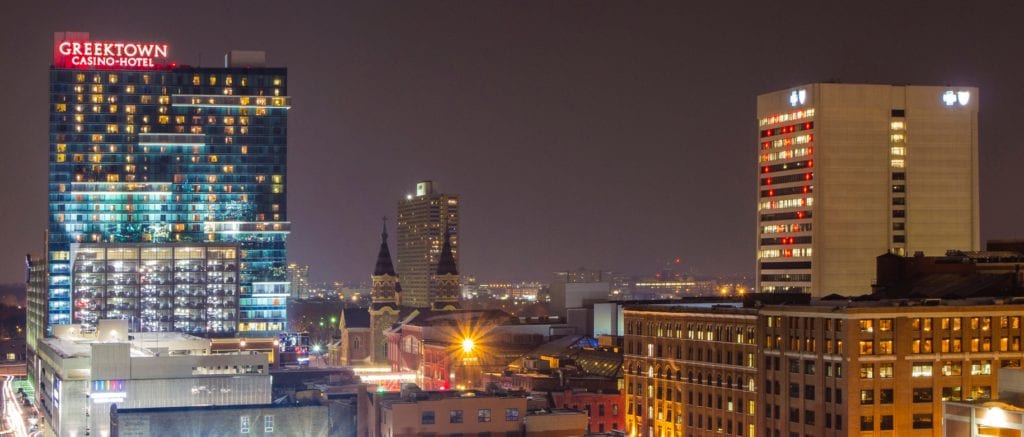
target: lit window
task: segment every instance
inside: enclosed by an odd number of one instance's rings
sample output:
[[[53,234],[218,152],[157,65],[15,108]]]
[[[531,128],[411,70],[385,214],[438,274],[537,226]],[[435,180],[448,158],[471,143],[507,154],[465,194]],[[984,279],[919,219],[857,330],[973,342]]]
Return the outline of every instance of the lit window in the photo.
[[[933,368],[932,363],[928,363],[914,362],[912,368],[912,377],[931,377]]]

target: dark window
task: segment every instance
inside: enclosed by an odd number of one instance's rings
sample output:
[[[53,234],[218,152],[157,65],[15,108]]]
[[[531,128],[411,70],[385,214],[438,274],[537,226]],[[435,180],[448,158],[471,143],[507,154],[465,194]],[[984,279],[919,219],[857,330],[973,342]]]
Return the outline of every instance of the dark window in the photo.
[[[430,424],[434,424],[435,422],[435,416],[434,411],[423,411],[421,417],[421,424],[427,425]]]
[[[815,425],[815,411],[809,410],[805,410],[804,413],[804,421],[806,425]]]
[[[880,415],[879,428],[881,430],[893,430],[893,415]]]
[[[892,175],[892,180],[905,180],[906,178],[905,172],[893,172]]]
[[[861,421],[860,428],[861,431],[870,431],[874,430],[874,416],[861,416],[860,423]]]
[[[905,109],[892,109],[891,112],[891,117],[905,117]]]
[[[933,389],[929,387],[930,388],[913,388],[913,403],[929,403],[933,402]]]
[[[922,414],[914,414],[912,420],[912,425],[914,429],[933,429],[933,419],[931,413],[924,413]]]
[[[901,184],[897,184],[892,186],[892,192],[897,193],[902,193],[906,191],[906,186]]]
[[[450,413],[450,423],[463,423],[463,411],[461,410],[451,410]]]
[[[490,422],[491,420],[491,410],[489,409],[478,409],[478,422]]]
[[[814,400],[815,398],[815,387],[812,385],[805,385],[804,392],[804,398],[810,400]]]
[[[879,392],[879,404],[892,404],[894,399],[893,389],[881,389]]]
[[[897,218],[902,218],[906,217],[906,211],[904,210],[893,210],[892,213],[892,217]]]
[[[790,383],[789,392],[790,397],[795,398],[799,398],[800,396],[800,389],[799,384],[795,383]]]
[[[789,420],[790,422],[799,423],[800,410],[797,408],[790,408],[789,415]]]

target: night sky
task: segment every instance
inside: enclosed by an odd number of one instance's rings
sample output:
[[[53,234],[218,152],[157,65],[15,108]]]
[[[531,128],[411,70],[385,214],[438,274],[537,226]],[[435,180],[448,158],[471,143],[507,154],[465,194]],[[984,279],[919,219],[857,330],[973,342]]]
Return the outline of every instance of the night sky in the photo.
[[[272,66],[287,66],[293,103],[289,125],[288,217],[293,223],[288,249],[291,260],[310,264],[313,280],[366,281],[375,261],[382,215],[395,216],[396,202],[421,179],[434,179],[442,189],[462,195],[461,271],[484,280],[550,279],[550,272],[583,266],[646,274],[678,255],[688,271],[705,275],[754,272],[756,168],[756,94],[817,81],[980,86],[982,239],[1022,237],[1021,167],[1024,155],[1017,132],[1024,109],[1023,10],[974,10],[971,2],[944,4],[924,2],[911,6],[857,3],[722,2],[720,9],[696,2],[382,2],[344,3],[183,1],[159,2],[33,2],[26,9],[6,5],[0,11],[0,118],[3,124],[0,151],[0,282],[22,282],[24,253],[42,253],[46,214],[48,75],[54,31],[88,31],[94,39],[168,42],[172,59],[180,64],[219,66],[227,49],[266,49]]]

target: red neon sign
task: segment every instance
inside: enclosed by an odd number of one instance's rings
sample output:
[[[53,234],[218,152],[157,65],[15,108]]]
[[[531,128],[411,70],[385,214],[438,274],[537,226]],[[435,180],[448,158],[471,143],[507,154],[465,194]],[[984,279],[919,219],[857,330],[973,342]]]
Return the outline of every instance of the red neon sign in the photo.
[[[118,42],[110,41],[89,41],[89,33],[83,32],[55,32],[54,37],[54,60],[53,64],[55,68],[98,69],[151,69],[159,67],[158,61],[167,59],[168,54],[168,45],[163,43]]]

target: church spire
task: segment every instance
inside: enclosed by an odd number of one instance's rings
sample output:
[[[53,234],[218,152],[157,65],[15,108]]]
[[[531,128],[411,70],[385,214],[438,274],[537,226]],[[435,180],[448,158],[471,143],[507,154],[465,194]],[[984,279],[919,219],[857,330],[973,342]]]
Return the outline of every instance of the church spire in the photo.
[[[446,229],[444,235],[444,239],[436,273],[438,275],[443,275],[447,274],[458,275],[457,266],[452,251],[450,239],[450,233],[448,229]]]
[[[386,217],[382,218],[383,224],[383,228],[381,236],[382,240],[373,275],[376,276],[385,275],[396,276],[387,242]]]

